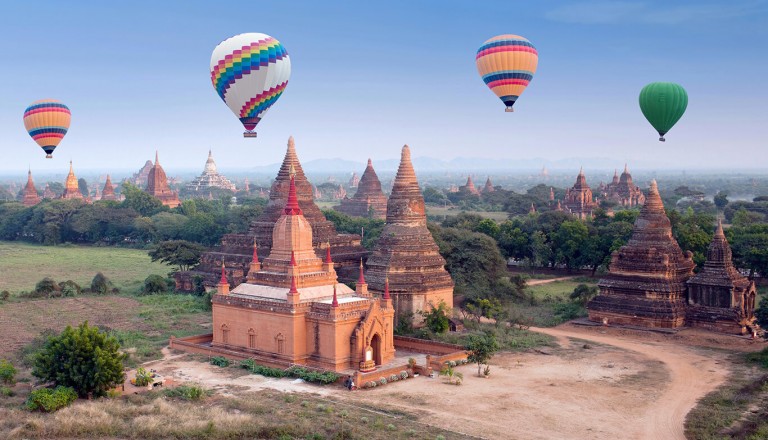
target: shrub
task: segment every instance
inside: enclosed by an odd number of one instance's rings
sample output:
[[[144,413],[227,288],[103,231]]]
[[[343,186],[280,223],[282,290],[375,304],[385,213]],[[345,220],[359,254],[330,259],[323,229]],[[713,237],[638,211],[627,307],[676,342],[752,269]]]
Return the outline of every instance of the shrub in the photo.
[[[386,378],[382,377],[379,381],[379,384],[382,385],[382,386],[387,384],[388,383]]]
[[[8,387],[0,387],[0,395],[1,395],[5,397],[12,397],[16,394]]]
[[[90,289],[92,293],[101,294],[105,294],[109,292],[112,288],[112,284],[110,280],[104,275],[99,271],[92,280]]]
[[[392,424],[388,424],[387,427],[388,430],[392,431],[396,430],[396,429],[395,425]]]
[[[390,375],[389,380],[389,382],[394,382],[400,379],[401,378],[397,375],[393,374],[394,375]]]
[[[0,292],[0,301],[4,301],[8,300],[10,296],[10,292],[6,290],[2,290],[4,291]]]
[[[58,386],[54,389],[44,388],[32,391],[29,396],[25,405],[28,410],[33,411],[53,412],[59,409],[66,407],[77,399],[77,394],[73,388],[69,387]]]
[[[17,371],[13,365],[9,361],[5,360],[0,360],[0,381],[5,385],[11,385],[15,384],[15,376],[17,373]]]
[[[213,365],[221,367],[227,367],[230,365],[230,361],[226,358],[221,356],[215,356],[211,358],[210,363]]]
[[[210,391],[204,389],[198,385],[182,385],[175,388],[164,389],[164,393],[167,397],[176,398],[180,398],[185,400],[189,400],[193,401],[200,400],[204,397],[210,394]]]
[[[143,293],[150,294],[154,294],[164,292],[168,289],[168,286],[165,279],[161,276],[156,274],[152,274],[147,277],[144,281]]]
[[[449,328],[449,316],[450,310],[444,301],[441,301],[436,308],[433,304],[430,311],[421,311],[420,313],[424,320],[426,327],[433,332],[438,334],[445,333]]]
[[[146,371],[146,369],[140,366],[137,370],[135,379],[134,384],[138,387],[143,387],[149,385],[152,381],[152,377],[150,373]]]
[[[408,372],[406,371],[402,371],[401,373],[400,371],[400,376],[403,380],[408,378],[409,376]]]
[[[34,292],[37,296],[56,297],[60,295],[60,288],[58,284],[53,279],[49,277],[45,277],[36,284]]]
[[[72,280],[68,280],[58,284],[62,296],[67,297],[76,296],[81,294],[82,290],[78,284]]]

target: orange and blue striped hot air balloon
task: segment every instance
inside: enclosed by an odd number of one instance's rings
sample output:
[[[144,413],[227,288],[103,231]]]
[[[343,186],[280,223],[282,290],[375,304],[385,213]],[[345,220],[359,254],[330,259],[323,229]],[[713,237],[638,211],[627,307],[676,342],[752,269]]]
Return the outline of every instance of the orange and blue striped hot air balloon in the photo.
[[[494,37],[486,41],[478,50],[476,56],[476,65],[479,73],[485,83],[501,100],[506,106],[506,112],[512,112],[516,101],[531,81],[536,71],[538,62],[538,54],[536,49],[527,39],[517,35],[506,34]]]
[[[279,99],[288,83],[291,71],[291,62],[286,50],[278,40],[268,35],[260,33],[245,33],[230,38],[220,43],[213,51],[210,63],[210,70],[213,87],[221,98],[246,128],[245,137],[256,137],[254,130],[268,109]]]
[[[69,108],[64,104],[58,101],[50,99],[44,99],[33,103],[25,110],[23,119],[25,127],[29,134],[35,141],[46,153],[46,158],[52,158],[52,153],[59,144],[70,127],[71,115]]]

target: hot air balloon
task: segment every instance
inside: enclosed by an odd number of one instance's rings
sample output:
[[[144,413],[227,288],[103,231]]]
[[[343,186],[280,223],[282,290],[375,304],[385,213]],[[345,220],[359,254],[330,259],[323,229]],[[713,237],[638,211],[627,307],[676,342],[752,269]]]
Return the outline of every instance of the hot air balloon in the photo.
[[[512,112],[516,101],[531,81],[537,69],[538,53],[534,46],[526,39],[520,36],[508,34],[494,37],[486,41],[478,50],[476,56],[476,64],[478,72],[487,86],[497,95],[506,106],[506,112]]]
[[[639,97],[639,102],[642,113],[659,134],[659,141],[664,142],[665,140],[664,135],[674,126],[684,113],[687,107],[688,101],[688,97],[684,88],[678,84],[666,82],[655,82],[645,86],[641,91]]]
[[[64,104],[58,101],[50,99],[46,99],[34,102],[25,110],[23,118],[25,127],[29,134],[35,141],[46,153],[46,158],[52,158],[52,153],[59,144],[70,127],[71,115],[69,108]]]
[[[279,41],[268,35],[260,33],[244,33],[225,40],[218,45],[212,53],[210,65],[212,84],[217,93],[245,127],[244,137],[256,137],[255,128],[269,108],[279,99],[286,87],[290,76],[291,66],[290,59],[286,50]]]

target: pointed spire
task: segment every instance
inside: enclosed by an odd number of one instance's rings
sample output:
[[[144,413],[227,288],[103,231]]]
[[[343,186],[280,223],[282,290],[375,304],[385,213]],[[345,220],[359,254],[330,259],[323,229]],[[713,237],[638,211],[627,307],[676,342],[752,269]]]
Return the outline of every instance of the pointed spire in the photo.
[[[718,238],[725,239],[724,231],[722,226],[722,222],[719,218],[716,230],[714,236],[714,238]]]
[[[338,299],[337,297],[337,293],[336,284],[334,284],[333,287],[333,294],[332,307],[337,308],[339,307]]]
[[[291,284],[290,286],[289,295],[296,295],[299,293],[297,289],[296,275],[294,274],[295,275],[291,275]]]
[[[385,300],[391,299],[389,288],[389,284],[388,277],[385,277],[385,283],[383,297]]]
[[[372,160],[369,158],[368,157],[367,163],[367,167],[372,167]]]
[[[297,265],[295,257],[295,251],[291,251],[291,259],[289,264],[291,267],[295,267]]]
[[[362,258],[360,259],[359,272],[359,277],[357,283],[358,284],[365,284],[366,282],[364,276],[364,268]]]
[[[623,173],[628,174],[629,174],[627,163],[625,162],[624,170]]]
[[[286,215],[304,215],[299,205],[296,191],[295,178],[295,170],[292,164],[291,166],[291,175],[290,179],[289,188],[288,198],[285,206],[284,213]]]
[[[225,265],[223,261],[222,260],[221,269],[221,273],[220,284],[228,284],[228,280],[227,279]]]
[[[158,150],[156,150],[155,165],[156,167],[159,163],[159,155]]]
[[[208,158],[212,158],[212,151],[210,148],[209,151]]]
[[[581,176],[585,175],[584,174],[583,170],[583,166],[580,166],[580,170],[578,175]]]
[[[257,251],[258,251],[257,247],[257,243],[255,239],[254,240],[253,246],[252,263],[256,264],[260,263],[259,262]]]
[[[331,247],[329,242],[328,241],[326,248],[326,254],[324,263],[331,264],[333,263],[331,256]]]

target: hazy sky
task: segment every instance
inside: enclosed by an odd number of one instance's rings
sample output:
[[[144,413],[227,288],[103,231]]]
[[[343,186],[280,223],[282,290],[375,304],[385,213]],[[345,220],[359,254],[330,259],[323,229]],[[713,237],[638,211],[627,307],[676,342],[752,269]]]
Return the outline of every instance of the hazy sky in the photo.
[[[411,146],[413,155],[446,158],[461,156],[521,158],[610,157],[619,165],[636,159],[676,168],[719,167],[768,168],[764,155],[768,137],[768,2],[759,0],[641,1],[478,1],[272,2],[252,1],[3,2],[0,8],[0,52],[5,60],[0,71],[0,171],[65,169],[70,158],[79,169],[137,169],[158,150],[166,168],[201,167],[211,147],[220,167],[245,167],[279,162],[289,135],[294,135],[301,160],[335,156],[355,160],[395,158],[404,142]],[[258,139],[243,139],[242,126],[212,89],[208,72],[211,51],[222,40],[242,32],[264,32],[279,39],[291,55],[292,75],[285,93],[257,127]],[[502,32],[524,35],[538,48],[540,60],[536,76],[511,113],[504,113],[504,106],[479,79],[474,62],[475,50],[487,39]],[[636,98],[642,86],[651,81],[677,81],[689,91],[689,110],[661,144],[639,110]],[[50,97],[66,102],[73,114],[71,130],[50,161],[25,132],[21,113],[31,101]]]

